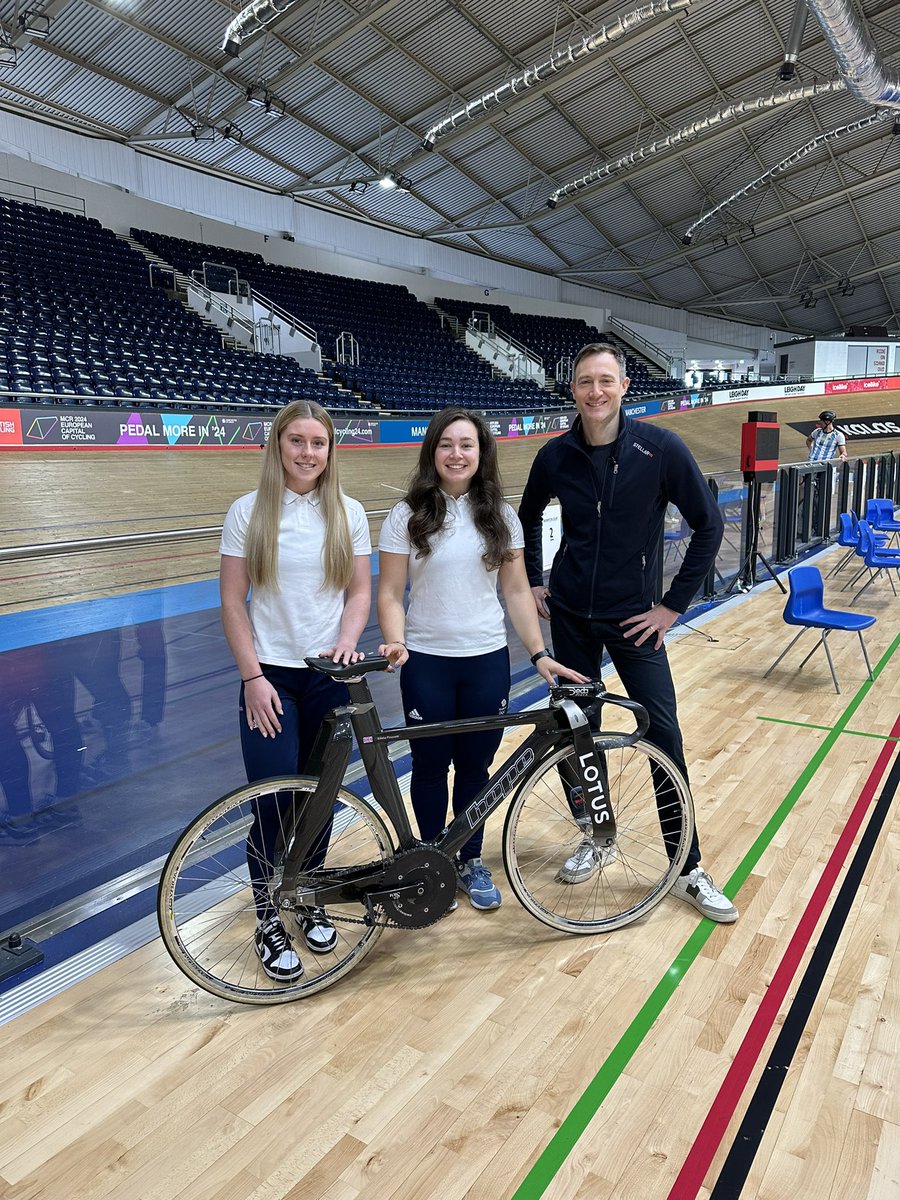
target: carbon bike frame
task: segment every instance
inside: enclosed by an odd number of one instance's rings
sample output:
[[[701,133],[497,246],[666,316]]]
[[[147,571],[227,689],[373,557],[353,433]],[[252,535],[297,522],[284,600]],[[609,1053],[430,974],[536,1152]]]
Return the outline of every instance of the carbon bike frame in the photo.
[[[607,694],[599,683],[588,685],[565,684],[552,689],[550,706],[537,710],[383,729],[364,674],[349,667],[337,668],[329,660],[309,659],[309,665],[343,681],[348,687],[351,703],[333,709],[322,722],[305,774],[319,780],[296,824],[284,864],[279,892],[281,907],[316,906],[359,897],[361,892],[377,887],[383,868],[375,864],[340,871],[341,879],[309,891],[300,882],[313,845],[330,820],[351,757],[354,732],[375,802],[386,814],[398,838],[398,851],[423,845],[413,834],[387,747],[401,740],[530,725],[534,731],[514,750],[464,810],[429,844],[451,857],[506,799],[519,779],[560,744],[574,748],[569,763],[576,786],[581,787],[593,840],[600,849],[612,845],[616,835],[615,819],[609,800],[608,778],[602,749],[633,745],[647,729],[647,713],[637,702]],[[639,725],[633,734],[603,734],[599,752],[587,717],[606,702],[633,712]],[[386,668],[387,660],[366,660],[365,671]],[[587,700],[583,709],[575,699]]]

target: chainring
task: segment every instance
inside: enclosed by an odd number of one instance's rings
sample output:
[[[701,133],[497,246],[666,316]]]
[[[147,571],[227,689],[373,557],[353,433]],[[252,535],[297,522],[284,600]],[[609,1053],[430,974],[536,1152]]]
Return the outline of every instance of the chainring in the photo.
[[[452,861],[446,854],[431,847],[420,847],[399,852],[387,866],[379,883],[377,903],[383,910],[390,924],[405,928],[424,928],[436,922],[448,911],[455,897],[457,882],[456,872]]]

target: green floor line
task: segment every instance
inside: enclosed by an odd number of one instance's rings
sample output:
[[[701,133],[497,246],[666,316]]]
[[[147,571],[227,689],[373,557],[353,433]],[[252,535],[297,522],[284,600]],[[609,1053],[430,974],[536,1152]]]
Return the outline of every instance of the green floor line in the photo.
[[[682,948],[633,1020],[513,1195],[510,1200],[537,1200],[542,1196],[657,1019],[686,973],[717,926],[710,920],[702,918],[700,924]],[[733,900],[833,747],[846,729],[847,724],[873,686],[873,680],[866,680],[836,723],[830,730],[791,789],[747,852],[723,890]],[[898,634],[874,670],[875,680],[900,646]]]
[[[828,731],[833,727],[818,724],[757,715],[757,720],[769,723],[774,723],[813,730]],[[900,738],[893,735],[887,735],[859,730],[845,729],[841,732],[846,735],[872,738],[886,742],[900,742]]]

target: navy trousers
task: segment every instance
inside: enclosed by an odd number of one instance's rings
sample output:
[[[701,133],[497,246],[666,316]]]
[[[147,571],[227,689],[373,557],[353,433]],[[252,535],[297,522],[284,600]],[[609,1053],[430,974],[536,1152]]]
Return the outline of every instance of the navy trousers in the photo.
[[[505,647],[482,655],[452,658],[411,651],[401,671],[401,688],[406,724],[443,722],[457,718],[493,715],[506,711],[510,686],[509,650]],[[410,795],[421,839],[432,840],[446,826],[449,795],[448,775],[451,762],[454,768],[452,804],[454,816],[462,812],[488,780],[488,769],[503,737],[502,730],[411,739],[412,768]],[[484,828],[478,828],[459,853],[462,861],[481,856]]]
[[[677,712],[676,696],[665,647],[656,648],[650,640],[637,647],[633,638],[626,638],[618,620],[596,620],[551,607],[551,634],[555,659],[584,674],[598,678],[604,647],[608,653],[628,696],[646,708],[650,722],[645,738],[669,756],[687,780],[688,776]],[[701,861],[696,829],[683,873],[687,874]],[[665,803],[664,796],[658,796],[661,808]]]
[[[311,669],[283,667],[261,664],[261,671],[277,691],[284,711],[279,720],[283,730],[272,739],[248,727],[245,713],[243,684],[240,691],[239,718],[242,753],[248,782],[276,776],[303,774],[322,720],[331,709],[348,701],[348,693],[345,685]],[[267,886],[272,870],[278,836],[293,798],[292,794],[274,795],[254,803],[255,819],[248,835],[247,858],[258,918],[263,921],[273,914]],[[316,866],[324,860],[331,829],[331,822],[323,831],[316,855],[307,865]]]

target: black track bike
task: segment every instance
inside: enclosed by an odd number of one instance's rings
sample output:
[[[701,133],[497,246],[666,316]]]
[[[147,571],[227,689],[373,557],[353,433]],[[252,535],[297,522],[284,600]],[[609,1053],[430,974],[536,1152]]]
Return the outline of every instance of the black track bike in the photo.
[[[158,915],[162,939],[177,965],[192,981],[218,997],[250,1004],[290,1001],[331,986],[365,958],[386,927],[417,929],[436,923],[450,910],[457,888],[453,856],[500,805],[509,801],[502,837],[503,864],[514,895],[533,916],[558,931],[584,935],[608,932],[643,917],[665,896],[683,867],[694,831],[693,805],[686,782],[670,758],[642,738],[648,725],[645,709],[631,700],[607,693],[600,681],[552,687],[548,705],[518,713],[383,729],[368,684],[367,673],[388,668],[387,658],[373,657],[348,666],[310,657],[307,665],[347,684],[350,702],[331,711],[322,723],[306,775],[270,779],[243,786],[216,801],[187,826],[169,855],[159,884]],[[392,744],[413,738],[529,725],[531,729],[468,806],[432,842],[422,843],[413,833],[388,749]],[[254,945],[256,914],[248,864],[247,837],[260,806],[275,805],[280,831],[271,863],[261,864],[269,896],[303,963],[303,975],[289,982],[272,980],[264,973]],[[301,937],[301,921],[312,908],[324,908],[337,932],[337,944],[328,953],[310,953]],[[344,785],[355,734],[371,795],[359,795]],[[603,710],[625,711],[637,726],[632,732],[603,731]],[[574,857],[580,867],[575,880],[565,867]]]

